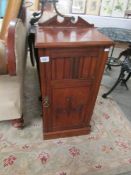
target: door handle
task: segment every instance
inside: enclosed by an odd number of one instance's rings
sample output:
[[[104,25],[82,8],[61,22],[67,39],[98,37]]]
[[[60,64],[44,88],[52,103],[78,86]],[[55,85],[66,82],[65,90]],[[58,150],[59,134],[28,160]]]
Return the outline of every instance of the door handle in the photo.
[[[47,96],[43,98],[43,107],[48,108],[50,104],[49,103],[49,97]]]

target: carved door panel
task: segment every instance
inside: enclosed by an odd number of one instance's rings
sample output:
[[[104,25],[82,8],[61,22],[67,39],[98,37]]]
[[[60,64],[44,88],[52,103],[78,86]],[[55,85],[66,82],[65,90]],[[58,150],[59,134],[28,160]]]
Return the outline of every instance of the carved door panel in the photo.
[[[83,127],[85,126],[85,121],[84,123],[87,113],[88,109],[88,105],[90,97],[90,91],[91,85],[89,85],[89,83],[85,81],[75,81],[70,83],[67,81],[63,81],[63,82],[55,84],[51,89],[51,94],[50,98],[51,102],[50,111],[51,123],[51,127],[53,130],[54,131],[60,130],[73,129]],[[87,127],[87,122],[86,125]]]

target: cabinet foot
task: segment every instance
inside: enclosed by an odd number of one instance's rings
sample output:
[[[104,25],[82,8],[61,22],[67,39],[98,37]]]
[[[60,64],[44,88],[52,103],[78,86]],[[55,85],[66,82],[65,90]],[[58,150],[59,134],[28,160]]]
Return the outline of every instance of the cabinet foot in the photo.
[[[11,122],[13,127],[17,128],[18,129],[22,129],[24,126],[24,120],[22,116],[21,118],[12,120]]]

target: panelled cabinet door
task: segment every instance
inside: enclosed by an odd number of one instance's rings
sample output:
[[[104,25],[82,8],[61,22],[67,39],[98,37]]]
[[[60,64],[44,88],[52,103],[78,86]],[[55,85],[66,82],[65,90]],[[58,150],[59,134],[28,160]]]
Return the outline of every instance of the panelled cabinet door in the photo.
[[[77,128],[87,126],[87,124],[85,124],[85,121],[87,113],[89,100],[90,98],[91,84],[85,81],[75,81],[75,80],[71,82],[67,81],[67,82],[63,80],[59,85],[59,83],[55,83],[55,85],[51,87],[51,111],[50,115],[52,122],[52,127],[53,131],[63,130]]]

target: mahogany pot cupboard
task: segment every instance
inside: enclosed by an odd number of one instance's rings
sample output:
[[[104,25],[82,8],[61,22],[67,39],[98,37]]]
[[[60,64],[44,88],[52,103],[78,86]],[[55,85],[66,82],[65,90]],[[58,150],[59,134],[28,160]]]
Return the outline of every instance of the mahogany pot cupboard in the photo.
[[[64,22],[58,22],[57,15],[51,19],[38,26],[36,33],[35,46],[38,50],[39,71],[40,77],[40,83],[42,98],[43,120],[43,135],[44,139],[48,139],[62,137],[74,136],[88,134],[91,130],[90,122],[100,85],[101,80],[106,62],[108,54],[109,48],[113,43],[110,39],[98,32],[95,26],[86,22],[81,18],[79,16],[77,22],[72,22],[70,17],[65,17]]]

